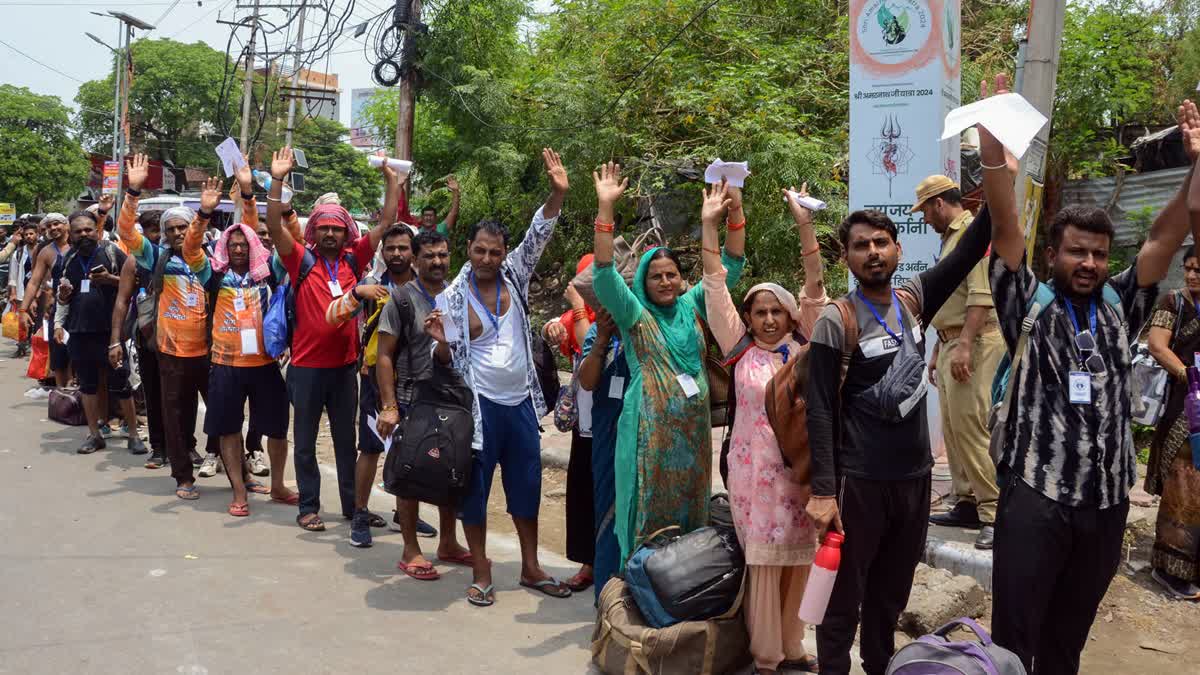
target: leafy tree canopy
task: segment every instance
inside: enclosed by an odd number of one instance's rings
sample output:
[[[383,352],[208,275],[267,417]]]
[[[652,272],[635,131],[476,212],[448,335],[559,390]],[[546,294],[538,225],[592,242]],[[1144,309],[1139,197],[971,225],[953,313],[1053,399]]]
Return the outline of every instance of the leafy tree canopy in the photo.
[[[15,203],[17,211],[39,212],[47,203],[68,200],[76,196],[88,180],[90,165],[81,146],[72,133],[69,111],[57,97],[37,95],[25,88],[0,83],[0,145],[4,150],[0,155],[0,201]]]

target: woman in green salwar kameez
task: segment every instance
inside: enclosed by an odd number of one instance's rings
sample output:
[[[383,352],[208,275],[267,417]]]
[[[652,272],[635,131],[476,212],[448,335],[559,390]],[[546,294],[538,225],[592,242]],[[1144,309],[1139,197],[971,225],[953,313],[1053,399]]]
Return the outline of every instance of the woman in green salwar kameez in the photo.
[[[618,426],[615,459],[615,531],[620,545],[622,565],[648,535],[667,526],[680,526],[685,533],[707,525],[712,466],[711,424],[707,378],[703,369],[705,304],[700,283],[681,295],[683,280],[676,256],[667,248],[655,248],[642,255],[630,290],[612,264],[614,208],[629,181],[620,179],[620,166],[610,163],[594,176],[599,205],[594,242],[594,292],[619,328],[631,376]],[[728,214],[729,230],[724,251],[717,252],[716,233],[704,232],[704,255],[720,255],[728,274],[727,285],[736,285],[744,266],[744,216],[739,207]],[[730,204],[724,186],[717,186],[705,199],[703,209],[725,211]]]

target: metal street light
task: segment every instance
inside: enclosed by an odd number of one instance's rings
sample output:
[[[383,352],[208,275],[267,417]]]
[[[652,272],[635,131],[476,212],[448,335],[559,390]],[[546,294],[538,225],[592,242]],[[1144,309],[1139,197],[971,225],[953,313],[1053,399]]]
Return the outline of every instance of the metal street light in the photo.
[[[94,41],[103,46],[107,48],[114,53],[118,51],[97,36],[89,32],[85,32],[84,34]]]

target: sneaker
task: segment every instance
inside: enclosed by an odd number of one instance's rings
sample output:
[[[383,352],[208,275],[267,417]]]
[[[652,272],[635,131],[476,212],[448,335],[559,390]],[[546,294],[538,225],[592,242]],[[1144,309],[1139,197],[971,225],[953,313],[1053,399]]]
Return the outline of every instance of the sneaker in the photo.
[[[254,451],[249,454],[249,470],[253,475],[263,477],[270,475],[270,470],[268,464],[265,460],[263,451]]]
[[[221,459],[216,455],[208,455],[203,459],[198,472],[199,477],[212,477],[221,471]]]
[[[35,386],[24,392],[24,397],[33,400],[40,400],[47,399],[50,393],[40,386]]]
[[[352,519],[350,539],[350,544],[356,547],[365,548],[372,546],[372,536],[370,530],[370,514],[364,509],[356,511]]]
[[[147,460],[144,467],[148,469],[157,469],[168,466],[168,463],[165,452],[161,450],[154,450],[151,455]]]
[[[438,530],[418,517],[416,528],[416,536],[424,538],[432,538],[438,536]],[[399,512],[393,509],[393,517],[388,523],[389,530],[397,532],[403,532],[399,519]]]
[[[1177,600],[1187,600],[1194,601],[1200,599],[1200,589],[1196,585],[1157,569],[1153,569],[1151,577],[1162,586],[1170,597]]]
[[[128,437],[128,442],[127,446],[132,455],[142,455],[148,452],[146,445],[138,438],[136,436]]]
[[[204,460],[198,453],[194,448],[189,451],[190,460],[194,468],[198,468],[203,464]]]
[[[133,438],[136,434],[131,435],[129,430],[128,423],[122,423],[120,430],[122,436],[129,438]]]
[[[99,426],[99,431],[101,436],[106,439],[112,438],[114,434],[109,424],[105,423]]]
[[[77,450],[77,454],[90,454],[98,450],[104,449],[107,447],[103,437],[90,435]]]

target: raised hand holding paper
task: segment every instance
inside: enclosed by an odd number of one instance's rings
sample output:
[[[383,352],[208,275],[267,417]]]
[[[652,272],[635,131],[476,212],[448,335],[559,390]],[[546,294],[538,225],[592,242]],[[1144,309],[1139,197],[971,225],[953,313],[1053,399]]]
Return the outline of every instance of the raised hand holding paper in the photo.
[[[802,206],[812,211],[819,211],[827,208],[827,204],[821,200],[808,196],[803,196],[797,192],[788,189],[788,196]]]
[[[224,170],[226,177],[231,177],[235,175],[236,170],[247,164],[234,138],[228,137],[215,148],[216,153],[222,161]]]
[[[395,172],[401,175],[406,175],[412,172],[412,161],[388,158],[378,155],[369,155],[368,158],[369,165],[374,168],[378,168],[382,166],[385,161]]]
[[[724,162],[718,158],[705,169],[705,182],[709,184],[720,183],[723,177],[728,185],[739,188],[743,188],[745,179],[750,173],[747,162]]]
[[[942,139],[948,139],[958,135],[964,130],[977,124],[987,129],[1008,150],[1018,159],[1022,157],[1038,132],[1047,122],[1047,118],[1018,93],[1007,93],[987,98],[951,111],[947,114]]]

